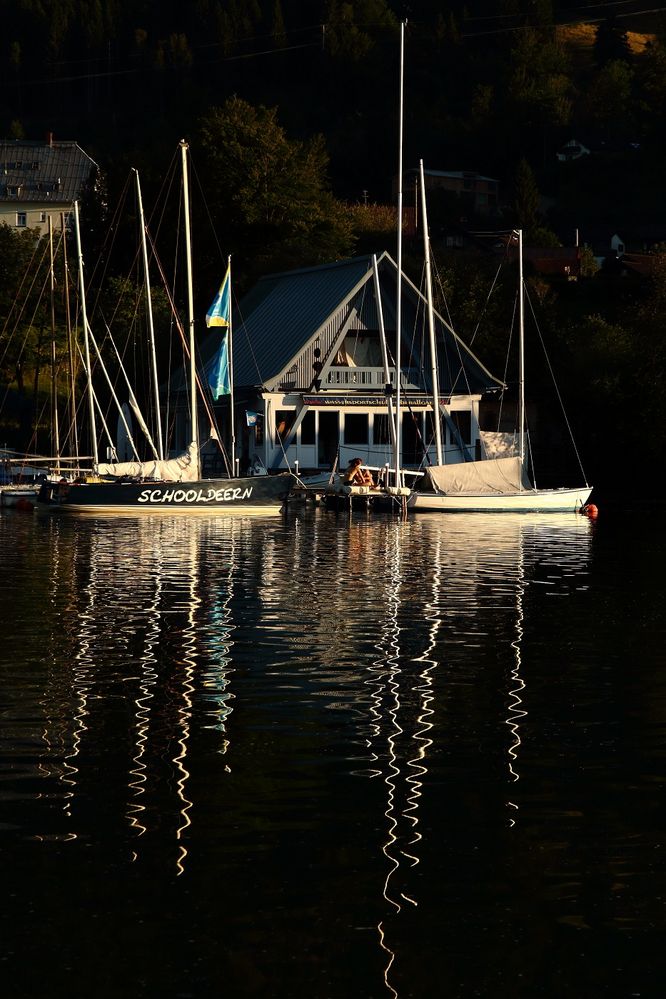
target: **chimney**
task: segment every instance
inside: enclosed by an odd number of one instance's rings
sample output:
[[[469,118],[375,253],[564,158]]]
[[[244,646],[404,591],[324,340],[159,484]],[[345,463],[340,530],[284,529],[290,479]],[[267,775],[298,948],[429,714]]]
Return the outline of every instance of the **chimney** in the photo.
[[[46,142],[49,147],[53,147],[53,140],[54,136],[52,131],[48,131],[46,135]]]

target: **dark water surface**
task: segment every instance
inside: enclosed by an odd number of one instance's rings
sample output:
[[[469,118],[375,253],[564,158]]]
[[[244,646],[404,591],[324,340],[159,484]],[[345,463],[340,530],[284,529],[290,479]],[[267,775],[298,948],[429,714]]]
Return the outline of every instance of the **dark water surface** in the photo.
[[[663,600],[664,526],[655,511],[602,511],[596,524],[576,515],[422,515],[407,522],[313,511],[270,519],[50,519],[7,510],[0,518],[2,642],[0,646],[0,843],[3,887],[0,926],[0,986],[3,999],[66,997],[383,997],[660,997],[666,994],[666,668]]]

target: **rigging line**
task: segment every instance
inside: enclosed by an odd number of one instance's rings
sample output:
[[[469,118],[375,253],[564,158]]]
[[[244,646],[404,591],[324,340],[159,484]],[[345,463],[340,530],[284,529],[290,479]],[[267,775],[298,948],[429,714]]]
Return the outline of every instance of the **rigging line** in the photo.
[[[97,286],[94,298],[91,304],[89,318],[91,322],[98,307],[116,241],[121,228],[120,221],[128,199],[128,193],[130,182],[130,175],[128,175],[123,188],[116,203],[111,221],[107,229],[103,243],[96,261],[90,270],[86,285],[91,288],[96,280]]]
[[[44,299],[50,275],[47,270],[32,313],[27,322],[25,334],[15,364],[19,363],[23,357],[31,331],[36,325],[36,317]],[[43,321],[38,335],[36,360],[41,360],[41,354],[44,326]],[[43,255],[28,291],[28,296],[37,283],[40,267],[44,261]],[[27,297],[21,309],[14,328],[16,330],[25,310],[27,303]],[[9,383],[2,401],[3,407],[9,393]],[[39,374],[39,368],[37,364],[35,374]],[[6,355],[6,350],[2,357],[3,362]],[[35,426],[35,434],[37,429]]]
[[[167,295],[175,323],[181,339],[185,356],[188,361],[190,354],[188,341],[173,298],[166,282],[166,278],[161,263],[149,234],[147,234],[154,252],[154,257],[164,284],[165,291]],[[211,408],[207,394],[204,389],[198,370],[195,372],[196,380],[207,416],[216,435],[220,433],[214,413]],[[220,436],[215,439],[224,458],[228,473],[231,474],[227,453]]]
[[[451,328],[455,328],[450,309],[444,286],[437,263],[436,259],[432,253],[432,246],[431,248],[431,267],[434,263],[435,278],[446,310],[446,319]]]
[[[218,238],[218,229],[215,225],[209,207],[208,201],[205,195],[199,174],[193,161],[192,156],[190,152],[190,168],[193,179],[196,183],[197,188],[201,198],[213,237],[215,243],[217,247],[221,262],[225,262],[229,254],[224,254]]]
[[[173,154],[169,165],[166,170],[151,212],[147,216],[146,229],[154,229],[155,235],[155,242],[158,240],[162,225],[165,219],[168,206],[172,197],[172,193],[177,177],[180,182],[180,150],[176,149]],[[179,214],[182,208],[179,198],[178,202]]]
[[[563,400],[553,370],[548,353],[533,307],[532,301],[526,288],[525,290],[531,313],[534,320],[539,338],[553,383],[573,448],[580,470],[586,484],[587,480],[580,455],[574,439],[572,429],[565,410]]]
[[[38,240],[35,245],[29,262],[23,274],[17,291],[12,301],[10,309],[1,334],[8,337],[5,349],[0,357],[0,364],[4,362],[9,345],[15,333],[27,306],[28,298],[37,284],[40,270],[44,264],[48,250],[48,241],[44,242],[40,258],[34,267],[35,262],[40,246],[41,240]],[[7,334],[7,329],[10,319],[20,300],[22,304],[20,308],[11,333]],[[22,293],[30,273],[32,277],[24,297]],[[45,285],[43,285],[40,294],[40,302],[45,290]]]
[[[494,290],[498,278],[504,264],[505,262],[501,261],[496,272],[482,309],[476,326],[470,340],[469,345],[471,347],[476,337],[480,327],[482,319]]]
[[[470,347],[473,342],[482,318],[500,273],[509,258],[509,242],[507,241],[504,251],[504,259],[501,260],[494,278],[479,319],[479,323],[470,343]],[[508,235],[513,231],[505,230],[495,232],[491,231],[474,233],[478,236],[484,235],[489,236],[497,236]],[[452,391],[455,389],[458,382],[465,369],[461,357],[461,367],[452,385]],[[466,376],[466,386],[469,392],[469,384]]]

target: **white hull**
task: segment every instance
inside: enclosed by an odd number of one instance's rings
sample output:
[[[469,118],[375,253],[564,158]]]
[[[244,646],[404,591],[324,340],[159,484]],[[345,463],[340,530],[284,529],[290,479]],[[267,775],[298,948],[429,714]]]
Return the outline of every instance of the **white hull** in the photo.
[[[581,488],[541,489],[525,490],[508,493],[447,494],[441,493],[413,492],[407,501],[409,509],[421,512],[556,512],[579,512],[586,504],[593,488],[585,486]]]

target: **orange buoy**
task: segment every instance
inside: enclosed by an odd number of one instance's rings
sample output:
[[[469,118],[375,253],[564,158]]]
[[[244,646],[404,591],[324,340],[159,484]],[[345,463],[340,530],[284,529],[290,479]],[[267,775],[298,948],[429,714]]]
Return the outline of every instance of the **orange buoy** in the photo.
[[[587,504],[580,509],[580,513],[586,516],[594,520],[598,515],[598,507],[594,504]]]

